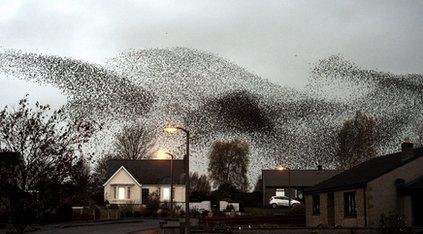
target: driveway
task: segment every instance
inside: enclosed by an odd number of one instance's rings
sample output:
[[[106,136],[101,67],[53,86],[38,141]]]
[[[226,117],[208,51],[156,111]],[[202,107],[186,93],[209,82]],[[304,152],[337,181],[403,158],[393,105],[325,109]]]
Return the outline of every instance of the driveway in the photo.
[[[95,233],[102,234],[124,234],[130,232],[141,230],[145,230],[150,229],[159,228],[159,220],[143,220],[142,222],[132,223],[105,224],[101,224],[89,226],[85,226],[71,227],[61,228],[47,227],[37,231],[30,233],[45,234],[79,234],[88,233],[97,234]]]

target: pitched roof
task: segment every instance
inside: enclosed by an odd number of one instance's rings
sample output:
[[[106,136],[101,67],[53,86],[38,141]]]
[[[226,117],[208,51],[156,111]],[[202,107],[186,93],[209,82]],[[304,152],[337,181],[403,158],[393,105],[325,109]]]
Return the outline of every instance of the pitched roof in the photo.
[[[170,160],[108,160],[106,169],[107,178],[109,178],[122,166],[141,184],[170,184],[171,180],[170,171]],[[174,184],[184,184],[184,160],[173,160]]]
[[[309,187],[317,184],[322,181],[327,179],[339,173],[339,170],[289,170],[291,171],[285,170],[262,170],[264,181],[266,187],[282,187],[290,185],[296,187]],[[290,176],[290,182],[288,181]]]
[[[413,150],[415,156],[406,160],[402,160],[401,152],[391,154],[383,156],[377,157],[373,159],[366,161],[358,165],[316,185],[311,188],[307,189],[306,192],[309,193],[320,191],[332,191],[349,188],[355,188],[362,187],[366,186],[368,182],[379,177],[384,174],[401,166],[423,155],[423,148],[418,148]]]

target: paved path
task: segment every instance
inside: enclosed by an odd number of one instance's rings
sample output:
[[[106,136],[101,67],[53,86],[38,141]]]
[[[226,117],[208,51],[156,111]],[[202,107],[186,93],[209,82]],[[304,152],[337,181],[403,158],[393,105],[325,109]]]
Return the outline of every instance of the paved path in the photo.
[[[159,228],[159,220],[143,220],[143,222],[133,223],[104,224],[100,224],[91,226],[84,226],[61,228],[56,228],[52,227],[30,233],[45,234],[81,234],[85,233],[96,234],[124,234],[130,232],[139,230],[143,230],[155,228]]]

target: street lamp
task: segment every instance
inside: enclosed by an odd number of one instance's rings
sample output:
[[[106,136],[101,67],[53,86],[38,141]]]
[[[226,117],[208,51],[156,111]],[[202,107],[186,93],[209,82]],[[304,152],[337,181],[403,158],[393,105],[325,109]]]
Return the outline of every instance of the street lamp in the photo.
[[[162,149],[160,149],[157,151],[157,155],[159,159],[164,158],[163,156],[167,155],[171,157],[170,174],[171,172],[171,184],[170,205],[171,217],[173,217],[173,208],[174,190],[174,180],[173,169],[173,165],[174,155]]]
[[[279,165],[278,167],[277,165],[277,170],[283,171],[286,170],[288,171],[288,190],[289,194],[288,199],[289,203],[289,207],[291,207],[291,183],[290,172],[291,170],[287,167],[282,166],[284,165]]]
[[[186,135],[186,151],[184,159],[185,165],[185,203],[186,201],[185,208],[185,233],[188,234],[190,233],[190,228],[189,207],[189,193],[190,189],[189,166],[189,141],[190,135],[189,131],[181,127],[168,126],[168,127],[163,128],[163,131],[169,133],[175,133],[179,131],[183,131]]]

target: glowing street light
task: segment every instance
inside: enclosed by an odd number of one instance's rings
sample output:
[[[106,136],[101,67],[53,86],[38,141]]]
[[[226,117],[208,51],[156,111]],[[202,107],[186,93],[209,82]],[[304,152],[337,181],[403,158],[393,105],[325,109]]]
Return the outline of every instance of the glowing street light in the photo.
[[[170,133],[174,133],[178,131],[178,128],[174,127],[166,127],[162,129],[164,130],[162,131]]]
[[[285,167],[282,165],[278,165],[276,168],[276,169],[281,171],[285,170]]]
[[[189,168],[189,141],[190,135],[189,131],[181,127],[173,126],[168,126],[163,128],[163,131],[167,133],[175,133],[179,131],[183,131],[186,135],[186,151],[184,159],[185,165],[185,186],[186,184],[185,191],[185,233],[188,234],[190,233],[190,228],[189,207],[189,193],[190,189]]]
[[[166,150],[164,149],[158,149],[155,153],[155,157],[153,158],[161,160],[166,159],[168,159],[170,155],[172,157],[173,155]]]

